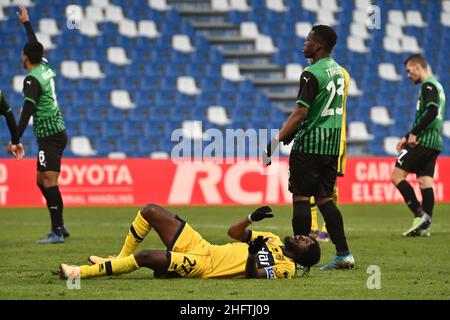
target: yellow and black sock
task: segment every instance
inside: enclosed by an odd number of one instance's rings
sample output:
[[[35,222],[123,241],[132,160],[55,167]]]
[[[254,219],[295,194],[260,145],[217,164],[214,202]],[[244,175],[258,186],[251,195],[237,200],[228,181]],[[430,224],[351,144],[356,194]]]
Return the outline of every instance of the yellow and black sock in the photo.
[[[140,268],[132,254],[126,257],[102,263],[89,266],[87,265],[80,266],[80,278],[84,278],[105,276],[120,275],[120,274],[129,273]]]
[[[318,226],[317,208],[314,197],[312,197],[310,198],[311,212],[311,231],[313,232],[318,231],[319,227]]]
[[[144,239],[151,229],[151,227],[148,222],[144,219],[139,211],[135,219],[132,223],[129,230],[127,235],[123,246],[117,258],[122,258],[128,256],[136,251],[137,247]]]

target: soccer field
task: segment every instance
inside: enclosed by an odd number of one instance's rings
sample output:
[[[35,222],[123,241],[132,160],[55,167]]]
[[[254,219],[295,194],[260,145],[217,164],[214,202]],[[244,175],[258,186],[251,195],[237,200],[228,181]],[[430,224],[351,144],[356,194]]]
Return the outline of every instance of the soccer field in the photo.
[[[314,267],[308,277],[299,277],[289,280],[250,280],[244,279],[222,280],[176,279],[163,280],[153,278],[151,270],[143,268],[129,275],[81,280],[81,289],[69,291],[65,281],[53,274],[61,262],[72,264],[85,264],[89,255],[108,255],[117,253],[138,208],[65,208],[65,221],[72,235],[61,245],[38,246],[35,241],[46,233],[49,227],[47,208],[11,209],[2,209],[0,221],[0,255],[2,259],[0,266],[0,299],[144,299],[161,300],[261,299],[286,300],[309,299],[450,299],[450,287],[448,273],[450,266],[449,254],[450,232],[450,204],[438,204],[435,209],[431,238],[405,238],[400,235],[411,225],[412,216],[404,205],[341,205],[349,244],[356,261],[356,269],[323,272]],[[229,226],[249,213],[255,207],[178,207],[171,209],[185,219],[211,243],[221,244],[231,241],[226,233]],[[275,217],[250,226],[255,230],[269,230],[282,237],[291,233],[291,207],[273,207]],[[370,274],[366,271],[370,265],[379,266],[381,273],[381,289],[368,289],[367,281]],[[139,248],[164,248],[153,230]],[[334,246],[329,243],[322,245],[322,258],[319,265],[323,264],[334,255]]]

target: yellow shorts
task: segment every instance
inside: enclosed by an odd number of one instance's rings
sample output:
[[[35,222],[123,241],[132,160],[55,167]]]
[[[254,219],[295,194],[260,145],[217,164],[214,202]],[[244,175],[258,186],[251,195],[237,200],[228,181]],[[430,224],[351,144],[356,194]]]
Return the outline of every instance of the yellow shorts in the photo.
[[[211,250],[212,246],[209,242],[203,239],[201,235],[197,232],[187,223],[183,221],[179,232],[180,232],[174,243],[168,248],[169,262],[168,272],[177,272],[181,277],[198,278],[202,278],[206,275],[211,272],[212,268]]]

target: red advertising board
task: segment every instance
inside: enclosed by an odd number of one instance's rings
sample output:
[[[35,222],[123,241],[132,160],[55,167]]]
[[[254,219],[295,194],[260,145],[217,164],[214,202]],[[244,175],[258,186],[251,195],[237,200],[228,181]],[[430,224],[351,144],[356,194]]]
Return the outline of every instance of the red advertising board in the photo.
[[[64,159],[60,179],[60,188],[63,195],[65,206],[118,206],[143,205],[149,203],[157,203],[163,205],[256,205],[264,203],[271,204],[291,204],[291,195],[287,188],[288,174],[288,159],[282,159],[266,169],[257,161],[219,164],[208,162],[189,162],[176,164],[169,160],[133,159],[120,160],[98,159]],[[389,180],[394,164],[394,158],[348,158],[346,177],[338,179],[341,203],[372,203],[399,202],[403,199]],[[0,207],[43,206],[44,201],[36,185],[36,160],[11,160],[1,159],[0,164]],[[436,167],[435,180],[436,200],[440,202],[450,202],[450,158],[440,158]],[[417,184],[411,174],[411,183],[417,189]]]

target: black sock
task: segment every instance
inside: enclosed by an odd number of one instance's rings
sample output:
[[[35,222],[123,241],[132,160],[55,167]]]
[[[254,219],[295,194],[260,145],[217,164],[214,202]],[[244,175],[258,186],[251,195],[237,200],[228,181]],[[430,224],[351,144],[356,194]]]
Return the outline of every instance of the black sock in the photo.
[[[310,201],[301,200],[303,201],[295,201],[293,204],[293,214],[292,223],[294,235],[309,235],[311,227],[311,212]]]
[[[43,184],[37,184],[41,192],[45,199],[46,198],[47,200],[46,191],[46,190]]]
[[[427,188],[421,190],[422,196],[422,209],[430,216],[432,216],[435,200],[434,197],[434,193],[433,188]]]
[[[52,231],[61,237],[63,226],[63,201],[58,186],[53,186],[45,189],[47,204],[50,214],[52,227]]]
[[[402,180],[396,187],[402,195],[406,204],[416,217],[417,216],[421,216],[423,211],[412,187],[406,180]]]
[[[332,200],[331,200],[319,206],[318,207],[322,214],[325,221],[326,227],[329,234],[330,238],[335,246],[338,255],[345,255],[349,253],[348,245],[347,245],[342,216],[341,213]]]

